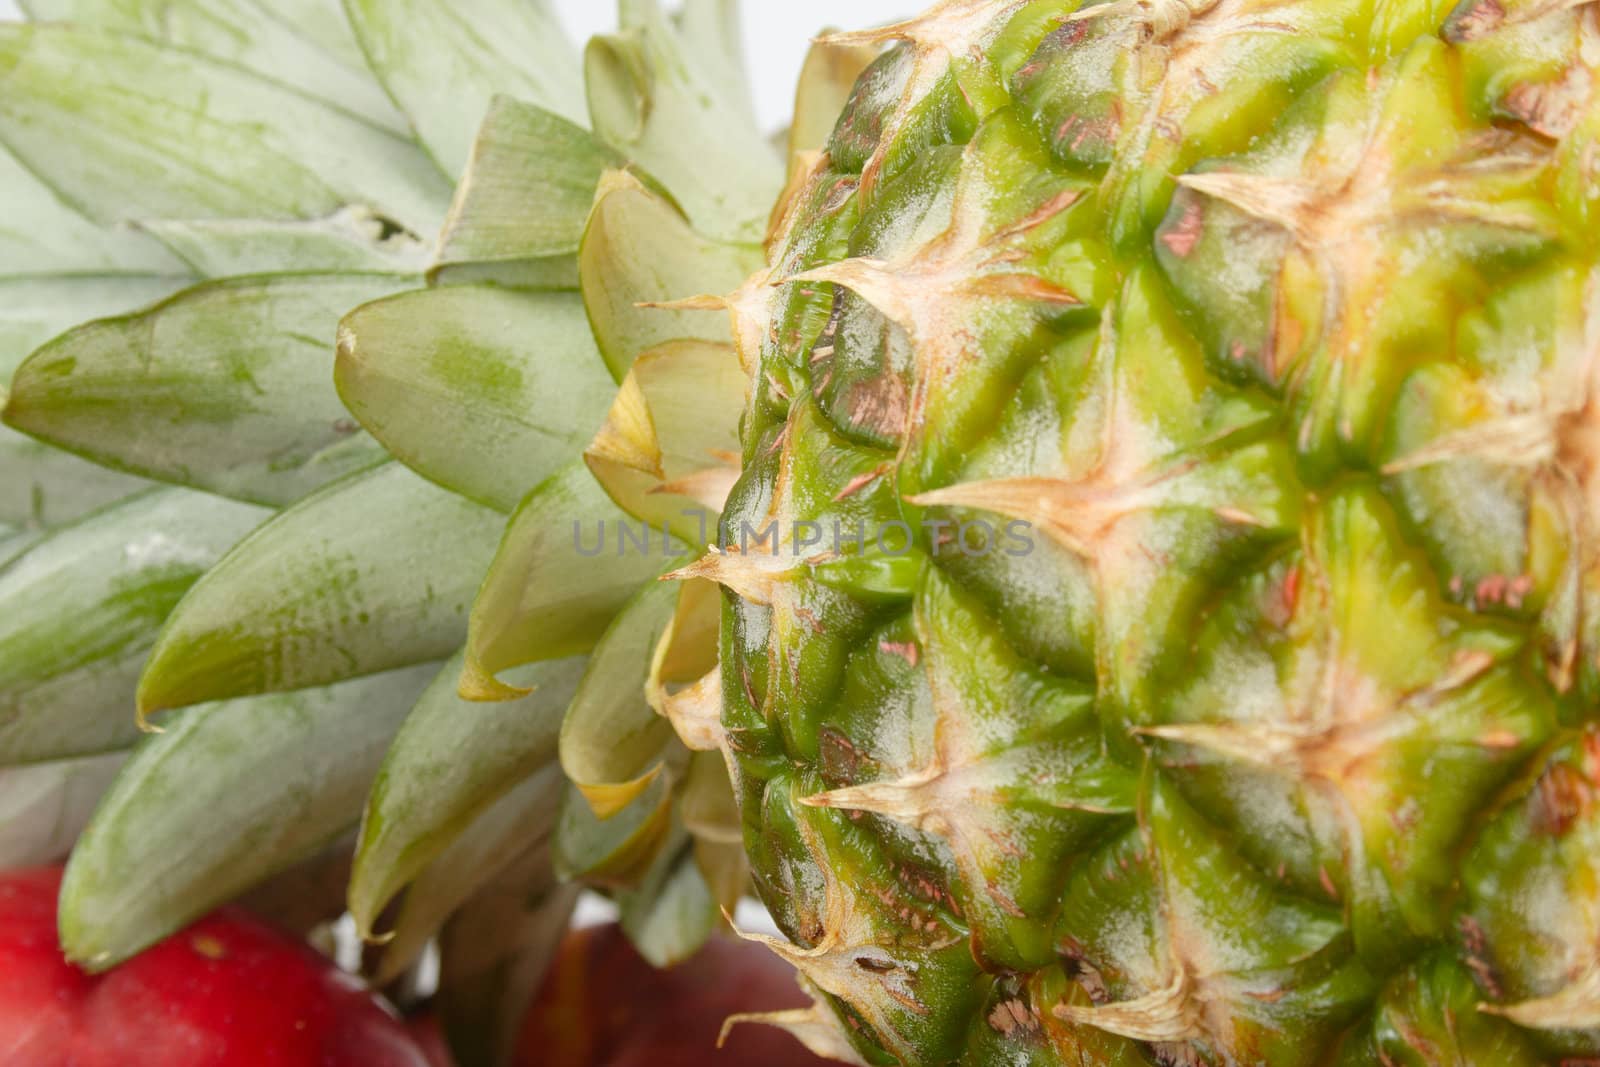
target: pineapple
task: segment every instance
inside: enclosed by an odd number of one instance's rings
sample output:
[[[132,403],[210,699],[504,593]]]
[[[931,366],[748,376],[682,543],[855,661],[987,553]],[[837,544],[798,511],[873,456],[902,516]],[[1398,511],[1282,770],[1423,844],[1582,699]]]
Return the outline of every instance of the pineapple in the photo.
[[[72,811],[117,773],[75,848],[63,896],[62,941],[75,958],[106,967],[219,902],[249,892],[266,907],[332,881],[364,934],[393,933],[377,972],[398,978],[433,938],[444,952],[444,1000],[481,1032],[539,969],[579,882],[615,893],[631,936],[658,963],[688,955],[752,878],[816,1007],[764,1017],[834,1058],[870,1064],[1542,1064],[1600,1059],[1600,590],[1592,557],[1594,368],[1600,361],[1600,4],[1578,0],[946,0],[910,22],[824,41],[804,75],[789,143],[773,152],[748,115],[727,2],[623,0],[621,33],[569,54],[540,4],[403,2],[32,0],[40,25],[0,33],[7,200],[50,225],[5,228],[17,256],[15,373],[6,403],[7,532],[23,553],[0,574],[1,793]],[[13,818],[31,848],[67,845],[77,826]]]
[[[728,756],[758,889],[789,940],[771,942],[817,994],[817,1012],[777,1020],[861,1063],[1208,1064],[1589,1063],[1600,1054],[1600,639],[1594,545],[1600,317],[1600,4],[1467,0],[1457,4],[1199,0],[1086,4],[949,0],[913,20],[843,41],[894,46],[863,76],[826,148],[795,184],[763,274],[729,303],[750,380],[741,465],[714,549],[679,575],[725,588],[719,671],[672,701],[687,740]]]

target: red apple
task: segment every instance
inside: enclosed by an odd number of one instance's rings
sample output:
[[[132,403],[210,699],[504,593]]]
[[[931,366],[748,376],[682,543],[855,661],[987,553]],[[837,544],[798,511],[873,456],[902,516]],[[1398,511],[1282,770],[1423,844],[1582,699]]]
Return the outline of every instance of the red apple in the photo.
[[[0,1062],[12,1067],[429,1067],[430,1062],[403,1025],[361,984],[308,947],[236,909],[224,909],[103,975],[91,976],[68,963],[57,948],[56,903],[62,874],[58,868],[0,874]]]
[[[430,1067],[457,1067],[438,1017],[431,1014],[424,1014],[410,1020],[408,1024],[411,1034],[423,1051]]]
[[[760,946],[717,936],[694,958],[670,970],[657,971],[640,957],[617,926],[600,926],[570,935],[526,1021],[519,1047],[520,1067],[819,1067],[827,1062],[814,1056],[790,1035],[774,1028],[751,1024],[734,1028],[724,1049],[717,1050],[717,1039],[727,1016],[744,1012],[764,1012],[804,1006],[808,1001],[797,987],[792,969]]]

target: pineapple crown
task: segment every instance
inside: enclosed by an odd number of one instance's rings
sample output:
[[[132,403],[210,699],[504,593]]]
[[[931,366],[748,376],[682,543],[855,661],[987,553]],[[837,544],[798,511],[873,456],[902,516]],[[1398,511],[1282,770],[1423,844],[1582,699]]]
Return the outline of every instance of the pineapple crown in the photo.
[[[689,957],[746,890],[738,821],[722,757],[682,745],[671,728],[717,661],[717,592],[708,582],[657,582],[692,559],[736,477],[746,377],[723,301],[668,302],[694,292],[733,292],[761,270],[787,163],[820,146],[875,46],[819,46],[806,66],[787,145],[769,141],[748,104],[734,0],[690,0],[671,16],[654,0],[619,0],[619,30],[574,51],[545,2],[494,0],[467,9],[439,0],[27,0],[28,23],[0,25],[0,177],[8,221],[0,238],[0,374],[8,379],[0,438],[0,789],[0,865],[42,861],[71,849],[60,927],[67,955],[93,969],[111,967],[225,901],[240,898],[309,930],[347,910],[374,948],[370,968],[384,984],[402,979],[436,940],[445,992],[497,987],[509,1027],[584,885],[612,894],[636,946],[657,965]]]

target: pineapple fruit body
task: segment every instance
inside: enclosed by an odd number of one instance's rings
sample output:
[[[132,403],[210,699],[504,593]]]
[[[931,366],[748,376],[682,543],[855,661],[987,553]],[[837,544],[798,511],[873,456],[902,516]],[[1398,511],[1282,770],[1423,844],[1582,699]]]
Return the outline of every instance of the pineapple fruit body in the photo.
[[[792,944],[775,943],[819,997],[816,1016],[782,1021],[862,1063],[1094,1064],[1538,1063],[1600,1054],[1600,815],[1595,543],[1600,291],[1600,5],[1579,3],[1111,2],[947,2],[906,23],[849,39],[893,44],[860,81],[825,151],[794,184],[769,242],[770,266],[730,303],[749,384],[742,463],[713,551],[682,573],[724,586],[721,673],[679,698],[678,717],[728,757],[758,889]]]

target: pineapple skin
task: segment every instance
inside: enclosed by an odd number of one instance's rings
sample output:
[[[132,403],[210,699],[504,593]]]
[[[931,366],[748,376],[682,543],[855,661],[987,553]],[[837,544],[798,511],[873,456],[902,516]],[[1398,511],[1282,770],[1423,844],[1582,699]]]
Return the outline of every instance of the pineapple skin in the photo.
[[[767,268],[729,303],[752,391],[743,421],[744,463],[712,552],[687,572],[725,587],[720,675],[679,698],[674,717],[728,757],[758,888],[790,942],[770,942],[802,972],[818,1008],[772,1018],[836,1057],[877,1064],[1519,1064],[1587,1062],[1600,1055],[1600,596],[1594,527],[1600,512],[1600,4],[1538,0],[1355,3],[1348,0],[1158,0],[1096,4],[949,0],[915,20],[842,42],[890,42],[773,223]]]

